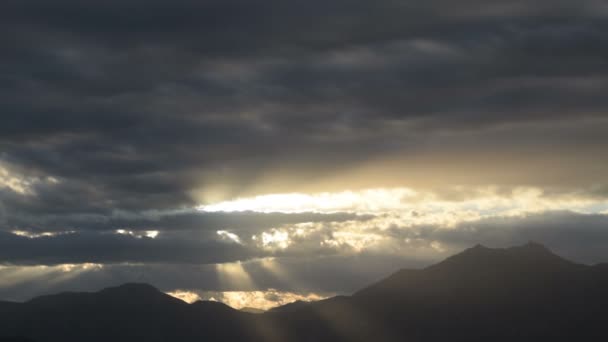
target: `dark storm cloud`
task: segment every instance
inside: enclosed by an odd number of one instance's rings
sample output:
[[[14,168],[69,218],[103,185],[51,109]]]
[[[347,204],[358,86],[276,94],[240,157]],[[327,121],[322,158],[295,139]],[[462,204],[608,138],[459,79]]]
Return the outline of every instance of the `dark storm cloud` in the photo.
[[[608,79],[608,7],[601,1],[416,1],[241,1],[108,1],[93,5],[77,1],[4,1],[0,6],[0,166],[29,181],[30,194],[22,195],[5,187],[0,190],[0,223],[5,229],[97,231],[119,229],[221,229],[227,226],[269,226],[281,223],[346,219],[246,214],[187,214],[166,216],[157,220],[115,218],[112,213],[124,212],[134,216],[147,211],[186,210],[214,198],[223,199],[250,193],[286,191],[385,157],[402,157],[409,169],[421,168],[423,176],[449,180],[453,160],[462,160],[488,176],[470,175],[480,183],[499,183],[507,168],[486,156],[505,161],[517,170],[519,184],[573,187],[592,196],[602,196],[608,165],[604,154],[608,143],[606,115]],[[397,168],[397,179],[409,179]],[[435,170],[450,170],[435,176]]]
[[[42,264],[49,265],[72,263],[110,263],[131,262],[136,263],[147,262],[154,263],[162,262],[201,263],[228,262],[251,258],[259,254],[252,250],[237,244],[229,244],[211,240],[161,238],[155,239],[144,237],[138,238],[134,236],[119,234],[77,233],[49,237],[29,238],[2,232],[0,236],[1,249],[0,258],[5,264],[32,265]]]
[[[155,263],[178,264],[209,264],[251,260],[255,258],[271,256],[284,256],[331,255],[340,254],[339,249],[320,247],[318,240],[314,245],[309,244],[303,247],[286,250],[268,249],[252,240],[251,235],[261,233],[263,229],[247,226],[241,227],[229,231],[240,235],[242,242],[223,238],[216,231],[194,230],[175,232],[161,232],[154,238],[146,236],[146,232],[129,231],[113,232],[68,232],[51,236],[29,237],[0,231],[0,265],[46,265],[92,263],[110,264],[115,263]]]
[[[37,232],[48,232],[74,230],[112,231],[118,229],[143,230],[199,230],[214,231],[220,229],[232,229],[269,228],[289,224],[308,222],[337,222],[353,220],[362,221],[370,219],[373,215],[360,215],[352,213],[336,213],[330,214],[308,213],[296,213],[290,214],[280,213],[242,212],[206,212],[193,209],[175,210],[152,210],[136,212],[104,207],[98,203],[77,203],[82,194],[65,193],[61,191],[52,191],[45,197],[25,197],[7,192],[0,213],[0,230],[23,230]]]

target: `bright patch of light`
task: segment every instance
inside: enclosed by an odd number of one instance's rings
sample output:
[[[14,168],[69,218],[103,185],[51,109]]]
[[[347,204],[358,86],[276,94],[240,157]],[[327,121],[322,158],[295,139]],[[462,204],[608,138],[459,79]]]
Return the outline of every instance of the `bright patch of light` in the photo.
[[[548,212],[567,211],[582,214],[608,214],[608,200],[573,192],[553,192],[533,187],[519,187],[509,188],[492,186],[482,187],[460,187],[433,190],[417,191],[407,188],[385,188],[329,193],[304,194],[300,193],[264,195],[216,203],[198,208],[204,211],[239,211],[296,213],[307,212],[324,214],[342,212],[371,215],[363,220],[301,222],[281,225],[265,231],[253,233],[250,240],[238,240],[245,244],[271,252],[299,248],[321,248],[340,253],[360,253],[365,251],[405,255],[414,254],[418,257],[448,253],[451,249],[448,244],[425,237],[425,227],[450,230],[467,224],[495,218],[522,218]],[[217,232],[229,241],[229,234]]]
[[[201,300],[201,298],[197,293],[190,291],[177,290],[170,292],[166,292],[166,294],[179,299],[185,302],[190,304],[195,302]]]
[[[332,234],[332,237],[321,242],[321,245],[327,246],[338,247],[348,247],[353,249],[359,252],[365,249],[374,247],[374,246],[379,244],[384,238],[378,234],[362,232],[352,231],[337,231]]]
[[[329,296],[315,293],[298,293],[294,292],[280,291],[273,289],[269,289],[265,291],[235,291],[213,292],[201,292],[200,296],[204,299],[222,302],[236,309],[251,308],[266,310],[297,301],[316,301],[324,299]]]
[[[146,231],[145,234],[146,237],[151,238],[153,239],[157,237],[159,233],[159,231],[153,230],[148,230],[150,231]]]
[[[355,212],[367,213],[402,208],[404,200],[416,195],[416,192],[406,188],[396,188],[394,189],[373,189],[358,191],[348,191],[332,193],[304,194],[300,193],[263,195],[250,198],[239,198],[231,201],[227,201],[199,207],[199,210],[210,212],[237,212],[242,211],[295,213],[308,212],[321,212],[325,213],[342,212]]]
[[[439,225],[449,228],[463,222],[471,222],[490,217],[512,217],[548,211],[566,210],[586,214],[608,212],[608,200],[581,197],[574,194],[559,194],[548,196],[540,188],[520,187],[505,191],[495,187],[467,188],[456,187],[437,192],[421,192],[407,188],[377,189],[311,194],[278,194],[264,195],[248,198],[242,198],[199,207],[200,210],[211,212],[223,211],[227,212],[240,211],[296,213],[307,212],[324,213],[347,212],[382,216],[385,228],[391,226]]]
[[[28,284],[44,284],[47,286],[51,286],[65,282],[85,273],[98,271],[103,268],[103,264],[85,263],[83,264],[63,264],[51,266],[42,265],[30,266],[6,266],[0,267],[0,289]]]
[[[241,241],[238,235],[223,230],[219,230],[218,232],[217,230],[217,234],[224,239],[240,244],[241,244]]]
[[[37,184],[42,184],[55,185],[59,183],[58,179],[52,176],[46,177],[27,177],[11,170],[10,166],[0,160],[0,189],[5,188],[21,195],[28,196],[35,194],[34,187]]]
[[[226,288],[255,288],[252,278],[240,262],[234,262],[230,263],[216,264],[216,273],[218,277],[220,284],[221,285]]]
[[[132,236],[136,238],[142,238],[144,237],[152,239],[156,238],[159,234],[159,231],[155,230],[139,231],[134,231],[123,229],[118,229],[114,232],[117,233],[115,234]]]
[[[7,188],[15,192],[20,194],[25,195],[31,194],[31,190],[30,188],[32,183],[31,181],[13,174],[9,170],[5,168],[0,165],[0,188]]]
[[[430,243],[431,248],[432,248],[439,252],[445,252],[445,249],[441,243],[437,241],[434,241]]]
[[[261,237],[262,246],[266,248],[273,248],[286,249],[291,243],[288,232],[274,229],[269,232],[262,232]]]
[[[63,264],[56,266],[59,267],[63,272],[84,271],[95,270],[102,269],[103,265],[102,264],[92,263],[84,263],[82,264]]]
[[[71,234],[75,233],[74,231],[52,232],[39,232],[41,233],[32,232],[21,230],[14,230],[10,232],[12,233],[12,234],[33,239],[45,237],[53,237],[61,235]]]

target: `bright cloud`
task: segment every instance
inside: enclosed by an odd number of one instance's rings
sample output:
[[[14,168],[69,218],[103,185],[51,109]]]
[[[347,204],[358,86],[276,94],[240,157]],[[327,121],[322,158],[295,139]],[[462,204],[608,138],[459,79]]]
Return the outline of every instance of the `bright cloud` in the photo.
[[[289,237],[289,232],[282,230],[273,229],[268,232],[262,232],[260,240],[264,248],[273,249],[286,249],[292,242]],[[255,235],[254,240],[258,239]]]
[[[352,212],[371,213],[401,208],[403,200],[415,196],[416,192],[406,188],[398,188],[394,189],[372,189],[354,192],[350,191],[331,193],[305,194],[299,193],[262,195],[249,198],[243,198],[202,206],[198,209],[209,212],[225,212],[244,211],[293,213],[310,212],[328,213],[343,212]]]
[[[236,291],[214,292],[202,292],[201,297],[207,300],[212,300],[222,302],[236,309],[251,308],[266,310],[297,301],[316,301],[324,299],[334,294],[327,294],[323,295],[314,293],[301,293],[280,291],[273,289],[262,291]]]
[[[469,189],[454,187],[444,193],[432,192],[422,192],[407,188],[385,188],[329,193],[305,194],[296,193],[290,194],[273,194],[232,200],[199,207],[199,210],[210,212],[237,212],[242,211],[296,213],[304,212],[325,213],[347,212],[363,214],[382,215],[386,225],[410,226],[424,224],[451,226],[464,222],[468,222],[495,216],[521,216],[532,213],[566,210],[582,213],[599,213],[608,209],[608,200],[582,197],[571,194],[563,194],[547,195],[542,189],[521,187],[506,191],[493,187],[488,187]]]
[[[264,291],[207,291],[185,290],[177,290],[166,292],[167,294],[184,301],[188,303],[193,303],[201,300],[216,301],[221,302],[236,309],[251,308],[265,310],[297,301],[304,301],[308,302],[321,300],[335,294],[328,294],[322,295],[315,293],[300,293],[284,291],[280,291],[275,289],[269,289]]]
[[[222,230],[220,230],[216,232],[222,239],[231,241],[236,243],[241,244],[241,243],[240,239],[238,235],[227,231]]]
[[[154,239],[159,235],[159,231],[155,230],[138,231],[134,231],[123,229],[117,229],[115,232],[116,234],[134,236],[132,237],[141,238],[145,237],[147,238]]]
[[[252,235],[252,243],[260,249],[275,251],[296,248],[330,248],[345,251],[359,252],[370,250],[386,253],[403,253],[403,246],[423,245],[439,254],[447,250],[439,241],[428,240],[423,243],[417,232],[424,227],[434,227],[449,230],[468,223],[472,223],[494,218],[522,218],[539,213],[565,211],[583,214],[596,214],[608,212],[608,200],[583,196],[571,193],[549,193],[539,188],[519,187],[508,189],[493,187],[468,188],[462,187],[452,187],[441,191],[417,191],[407,188],[385,188],[329,193],[305,194],[296,193],[263,195],[249,198],[241,198],[200,207],[204,211],[243,211],[297,213],[301,212],[330,213],[343,212],[373,215],[373,219],[329,222],[306,222],[283,225]],[[249,241],[241,241],[236,234],[225,231],[217,231],[223,238],[238,242],[249,243]],[[403,241],[400,236],[407,236]],[[394,233],[400,231],[408,233]]]
[[[52,176],[44,177],[29,177],[18,173],[11,170],[10,166],[0,160],[0,189],[5,188],[22,195],[32,195],[35,193],[34,186],[39,183],[44,183],[50,185],[54,185],[59,183],[58,179]]]
[[[166,292],[166,295],[167,294],[188,303],[193,303],[202,299],[200,297],[197,293],[191,291],[177,290],[174,291],[170,292]]]
[[[45,237],[54,237],[56,236],[75,233],[75,231],[53,232],[33,232],[21,230],[15,230],[11,231],[12,234],[33,239]]]

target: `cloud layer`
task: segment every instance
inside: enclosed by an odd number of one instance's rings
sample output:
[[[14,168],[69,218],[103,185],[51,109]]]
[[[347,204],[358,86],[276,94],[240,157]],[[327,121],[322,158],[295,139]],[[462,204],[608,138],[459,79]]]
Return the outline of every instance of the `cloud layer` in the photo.
[[[421,266],[475,242],[501,246],[535,239],[574,259],[590,263],[608,259],[604,252],[608,191],[608,127],[606,90],[608,86],[608,7],[603,1],[434,0],[403,3],[390,0],[367,1],[191,0],[165,1],[111,0],[94,5],[71,0],[10,0],[0,3],[0,226],[0,279],[7,279],[0,288],[0,297],[20,298],[57,288],[91,288],[146,276],[167,290],[242,291],[258,290],[346,292],[402,266]],[[256,266],[269,258],[291,272],[289,283],[269,276]],[[240,273],[240,287],[216,274]],[[191,276],[199,266],[208,277]]]
[[[55,185],[35,183],[40,202],[27,210],[101,212],[109,209],[140,210],[187,206],[228,199],[240,194],[318,190],[333,187],[339,190],[363,186],[469,183],[592,187],[605,182],[606,101],[603,95],[607,82],[606,8],[601,1],[509,1],[467,1],[456,4],[438,0],[404,4],[388,1],[283,2],[270,0],[255,3],[232,1],[159,1],[106,1],[103,5],[87,6],[75,1],[9,1],[2,4],[3,53],[1,159],[24,179],[55,178]]]

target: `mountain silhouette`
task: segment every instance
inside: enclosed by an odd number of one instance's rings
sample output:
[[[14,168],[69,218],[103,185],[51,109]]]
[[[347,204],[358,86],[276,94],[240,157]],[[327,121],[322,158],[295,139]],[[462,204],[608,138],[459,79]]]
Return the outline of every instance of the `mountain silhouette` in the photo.
[[[549,284],[556,285],[557,278],[568,277],[579,271],[587,270],[587,266],[571,262],[554,254],[547,248],[537,243],[531,242],[526,245],[502,249],[495,249],[477,245],[436,264],[421,270],[402,270],[375,284],[356,293],[357,296],[375,295],[382,296],[410,296],[416,294],[437,294],[444,292],[449,295],[455,290],[471,292],[479,296],[481,290],[496,291],[506,291],[519,286],[523,290],[530,291],[538,285],[543,286]]]
[[[127,284],[93,293],[67,293],[38,297],[24,303],[0,302],[0,337],[0,341],[267,341],[511,341],[540,341],[607,340],[608,309],[608,264],[590,266],[574,263],[559,257],[540,244],[532,242],[522,246],[500,249],[489,248],[478,245],[424,269],[402,270],[349,296],[339,296],[312,303],[297,302],[256,314],[237,310],[218,302],[201,301],[189,304],[165,294],[152,286],[144,284]]]

